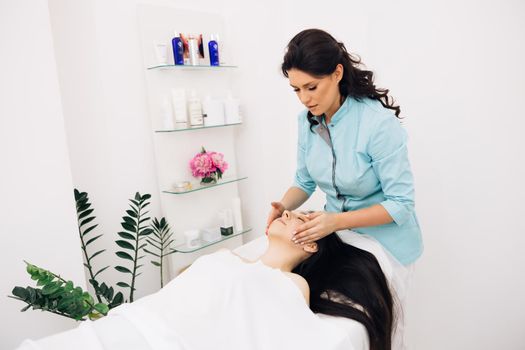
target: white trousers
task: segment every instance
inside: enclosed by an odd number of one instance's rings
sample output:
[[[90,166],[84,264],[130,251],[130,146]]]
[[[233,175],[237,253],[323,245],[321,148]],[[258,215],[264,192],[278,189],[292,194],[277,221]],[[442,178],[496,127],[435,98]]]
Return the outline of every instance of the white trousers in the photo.
[[[405,267],[406,271],[403,277],[403,291],[402,295],[396,296],[397,307],[393,310],[397,313],[396,318],[396,328],[395,326],[392,342],[392,350],[406,350],[407,346],[405,337],[406,329],[405,325],[406,321],[407,299],[408,291],[414,276],[416,262],[413,263]]]

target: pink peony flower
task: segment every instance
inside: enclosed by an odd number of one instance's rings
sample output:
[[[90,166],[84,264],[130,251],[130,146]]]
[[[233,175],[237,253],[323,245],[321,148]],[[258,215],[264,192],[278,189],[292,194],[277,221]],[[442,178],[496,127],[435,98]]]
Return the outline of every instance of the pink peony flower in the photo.
[[[209,152],[210,155],[213,163],[216,168],[218,168],[223,174],[228,168],[228,164],[224,159],[223,160],[224,156],[222,153],[214,152]]]
[[[190,162],[190,167],[193,176],[198,177],[208,177],[212,173],[216,171],[216,167],[213,164],[211,157],[206,153],[198,153]]]
[[[223,173],[228,169],[228,163],[224,159],[224,154],[217,152],[207,152],[202,146],[202,150],[191,159],[189,163],[190,168],[194,177],[199,177],[204,178],[211,177],[215,177],[221,178]]]

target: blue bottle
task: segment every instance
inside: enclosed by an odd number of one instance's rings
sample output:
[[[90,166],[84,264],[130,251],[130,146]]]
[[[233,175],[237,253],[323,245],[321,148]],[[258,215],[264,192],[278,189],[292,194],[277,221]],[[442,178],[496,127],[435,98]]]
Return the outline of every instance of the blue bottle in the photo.
[[[211,35],[210,40],[208,44],[210,63],[211,66],[218,66],[220,65],[219,60],[219,53],[218,44],[216,40],[215,39],[214,35]]]
[[[184,65],[184,50],[183,43],[178,32],[175,32],[175,36],[172,40],[174,63],[176,65]]]

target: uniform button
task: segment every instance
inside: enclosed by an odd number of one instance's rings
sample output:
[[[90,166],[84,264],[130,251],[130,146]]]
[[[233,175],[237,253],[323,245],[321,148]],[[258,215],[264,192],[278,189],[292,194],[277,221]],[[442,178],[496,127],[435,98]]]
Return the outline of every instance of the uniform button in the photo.
[[[329,125],[332,127],[335,125],[331,124]]]

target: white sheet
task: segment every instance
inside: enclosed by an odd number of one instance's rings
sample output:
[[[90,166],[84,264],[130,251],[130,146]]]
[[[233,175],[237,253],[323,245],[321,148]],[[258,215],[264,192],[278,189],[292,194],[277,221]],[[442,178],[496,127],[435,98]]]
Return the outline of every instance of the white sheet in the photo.
[[[107,317],[99,321],[85,323],[79,328],[35,342],[26,342],[20,349],[82,349],[89,339],[89,349],[105,349],[130,350],[130,345],[123,340],[112,339],[111,334],[121,334],[132,337],[133,342],[144,344],[142,349],[206,350],[211,349],[300,349],[304,350],[331,349],[353,349],[349,334],[338,325],[312,313],[308,307],[298,287],[280,270],[268,267],[260,262],[247,264],[229,251],[221,251],[198,258],[188,269],[158,292],[130,304],[125,304],[111,311]],[[116,322],[118,316],[125,322]]]
[[[382,247],[382,245],[373,238],[350,230],[337,231],[338,236],[346,243],[367,251],[371,253],[376,257],[389,284],[399,299],[403,299],[405,292],[405,280],[407,277],[407,269]],[[319,317],[336,326],[340,327],[346,331],[353,345],[354,349],[359,350],[369,350],[369,345],[368,334],[365,327],[356,321],[346,318],[318,314]],[[234,252],[250,260],[255,260],[264,253],[268,245],[268,240],[266,236],[262,236],[234,250]],[[394,350],[402,347],[398,345],[402,343],[403,334],[398,331],[394,335],[393,346]],[[395,311],[401,313],[400,308]]]

